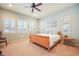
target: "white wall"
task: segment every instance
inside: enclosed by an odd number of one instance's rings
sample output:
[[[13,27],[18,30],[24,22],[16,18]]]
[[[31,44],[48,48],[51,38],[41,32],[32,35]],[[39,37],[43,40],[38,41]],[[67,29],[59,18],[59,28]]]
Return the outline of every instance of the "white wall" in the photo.
[[[6,38],[7,36],[8,43],[10,41],[19,40],[17,39],[22,39],[26,38],[27,40],[27,36],[31,33],[37,33],[38,29],[37,30],[38,25],[37,20],[36,18],[28,17],[30,16],[20,14],[15,12],[9,11],[4,9],[0,9],[0,30],[3,31],[3,34]],[[15,33],[5,33],[4,30],[4,24],[3,20],[5,19],[6,20],[8,18],[11,17],[12,20],[15,20],[16,23],[15,26],[16,24]],[[24,34],[21,33],[18,33],[17,26],[17,22],[18,22],[20,18],[22,18],[23,17],[27,23],[28,28],[27,26],[28,29],[26,31],[28,32]],[[28,30],[30,29],[29,26],[30,23],[33,23],[35,25],[33,26],[32,27],[32,31]],[[30,20],[30,21],[29,22],[29,20]]]
[[[57,12],[53,14],[53,13],[47,16],[40,19],[39,23],[40,33],[45,33],[43,32],[47,33],[47,30],[50,34],[53,33],[57,33],[58,31],[62,31],[63,33],[63,21],[64,19],[68,19],[69,20],[70,28],[70,32],[71,33],[67,34],[75,38],[79,38],[79,5],[76,5],[70,8],[68,8],[64,10]],[[54,30],[53,26],[53,21],[56,20],[57,22],[57,27],[56,25]]]

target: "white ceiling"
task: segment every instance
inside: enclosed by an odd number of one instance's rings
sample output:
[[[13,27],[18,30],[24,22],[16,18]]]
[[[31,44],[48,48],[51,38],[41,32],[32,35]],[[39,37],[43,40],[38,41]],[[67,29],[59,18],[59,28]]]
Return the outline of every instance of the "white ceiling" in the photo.
[[[37,7],[43,11],[39,12],[36,10],[35,9],[33,13],[30,11],[33,9],[29,8],[24,8],[27,7],[31,6],[31,3],[11,3],[13,7],[10,8],[8,3],[0,3],[0,7],[5,8],[3,9],[7,9],[13,11],[14,11],[27,15],[37,18],[40,18],[52,13],[54,13],[58,11],[62,10],[66,8],[68,8],[76,4],[70,3],[43,3],[41,6]]]

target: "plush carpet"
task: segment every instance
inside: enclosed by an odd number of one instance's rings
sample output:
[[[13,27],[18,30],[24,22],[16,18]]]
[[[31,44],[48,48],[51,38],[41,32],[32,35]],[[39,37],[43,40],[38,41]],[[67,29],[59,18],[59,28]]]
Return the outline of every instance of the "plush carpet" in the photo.
[[[3,55],[6,56],[72,56],[70,55],[75,56],[79,56],[79,48],[77,47],[75,47],[67,45],[60,43],[58,44],[49,51],[49,52],[45,49],[44,48],[37,45],[29,42],[29,39],[28,39],[24,38],[26,39],[17,40],[10,43],[8,43],[7,47],[4,43],[2,44],[3,46],[1,49]]]

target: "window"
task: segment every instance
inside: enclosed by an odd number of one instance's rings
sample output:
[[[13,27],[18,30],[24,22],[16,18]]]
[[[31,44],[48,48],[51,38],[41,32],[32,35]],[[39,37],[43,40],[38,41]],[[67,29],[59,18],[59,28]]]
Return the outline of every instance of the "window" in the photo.
[[[30,23],[29,26],[29,30],[32,31],[35,25],[32,23]]]
[[[18,32],[21,33],[26,33],[27,31],[27,22],[24,20],[18,20]]]
[[[14,33],[15,31],[15,20],[7,19],[5,19],[4,22],[4,32],[7,33]]]
[[[32,20],[34,19],[30,20],[29,21],[29,30],[31,33],[35,33],[37,29],[36,28],[37,25],[36,20]]]
[[[65,34],[69,34],[70,32],[70,23],[69,22],[70,18],[66,17],[65,19],[64,17],[63,24],[63,29]]]
[[[69,32],[69,28],[70,30],[69,24],[65,24],[64,27],[64,32],[67,33]]]

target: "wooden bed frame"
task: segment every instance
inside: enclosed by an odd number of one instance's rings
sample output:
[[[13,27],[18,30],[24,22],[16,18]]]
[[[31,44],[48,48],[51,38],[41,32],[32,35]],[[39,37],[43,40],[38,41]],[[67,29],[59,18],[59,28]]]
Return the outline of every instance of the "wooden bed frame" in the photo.
[[[30,42],[35,43],[49,50],[50,50],[51,47],[49,46],[50,42],[49,41],[49,37],[45,36],[37,35],[33,35],[31,34],[29,38],[30,38]],[[59,42],[58,40],[57,43],[55,45]]]

